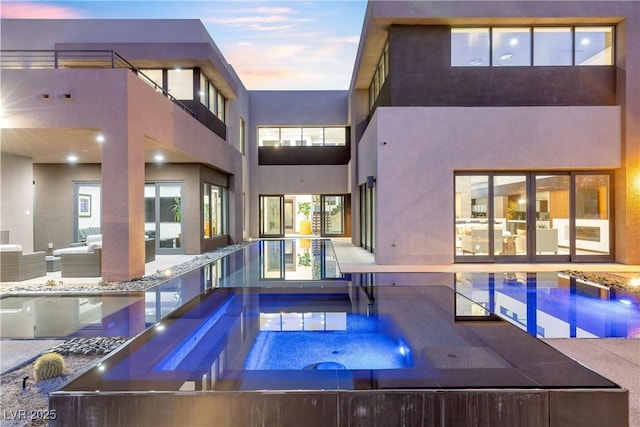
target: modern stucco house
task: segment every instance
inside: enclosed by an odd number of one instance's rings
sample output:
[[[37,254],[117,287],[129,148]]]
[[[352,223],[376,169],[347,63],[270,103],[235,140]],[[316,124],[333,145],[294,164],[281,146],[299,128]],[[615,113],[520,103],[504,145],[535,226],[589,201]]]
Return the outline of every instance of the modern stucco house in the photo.
[[[611,261],[640,264],[640,3],[619,1],[457,1],[373,2],[368,5],[349,91],[247,91],[199,20],[2,20],[2,229],[27,252],[51,250],[82,242],[87,233],[102,233],[102,276],[107,280],[125,280],[144,274],[145,238],[155,240],[155,252],[195,254],[250,237],[278,237],[309,232],[302,228],[303,205],[309,202],[316,235],[352,237],[353,242],[374,252],[378,264],[434,264],[464,262]]]

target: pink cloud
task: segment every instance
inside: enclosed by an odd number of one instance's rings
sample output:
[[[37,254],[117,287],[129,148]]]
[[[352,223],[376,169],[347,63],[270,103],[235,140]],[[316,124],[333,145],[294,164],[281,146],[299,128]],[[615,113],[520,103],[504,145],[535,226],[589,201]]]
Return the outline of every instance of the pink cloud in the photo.
[[[83,18],[84,16],[77,11],[68,8],[52,5],[40,3],[32,3],[28,4],[24,3],[3,2],[0,8],[0,17],[5,18],[32,19],[66,19]]]

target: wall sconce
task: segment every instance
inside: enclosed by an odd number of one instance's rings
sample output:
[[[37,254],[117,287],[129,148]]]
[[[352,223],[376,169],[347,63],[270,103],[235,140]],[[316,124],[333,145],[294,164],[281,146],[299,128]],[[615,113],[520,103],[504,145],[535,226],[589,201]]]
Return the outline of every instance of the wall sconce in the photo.
[[[367,176],[366,183],[366,187],[369,188],[373,188],[376,181],[375,177],[373,176]]]

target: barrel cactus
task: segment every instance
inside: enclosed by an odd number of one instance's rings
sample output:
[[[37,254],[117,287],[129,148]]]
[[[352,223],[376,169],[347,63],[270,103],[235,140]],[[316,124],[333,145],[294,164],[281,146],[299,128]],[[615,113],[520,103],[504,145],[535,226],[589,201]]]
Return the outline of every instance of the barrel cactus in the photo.
[[[65,365],[64,363],[64,359],[59,353],[47,353],[42,355],[36,360],[34,368],[35,376],[38,381],[51,379],[63,375]]]

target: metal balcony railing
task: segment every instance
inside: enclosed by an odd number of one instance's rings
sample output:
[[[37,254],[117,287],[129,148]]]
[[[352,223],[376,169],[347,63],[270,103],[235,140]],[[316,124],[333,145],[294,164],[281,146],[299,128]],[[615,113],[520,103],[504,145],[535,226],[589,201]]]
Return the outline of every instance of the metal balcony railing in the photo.
[[[59,69],[63,68],[84,69],[125,68],[130,70],[146,83],[153,87],[157,92],[161,93],[193,117],[197,116],[190,108],[174,97],[166,90],[114,51],[110,50],[0,50],[0,69]]]

